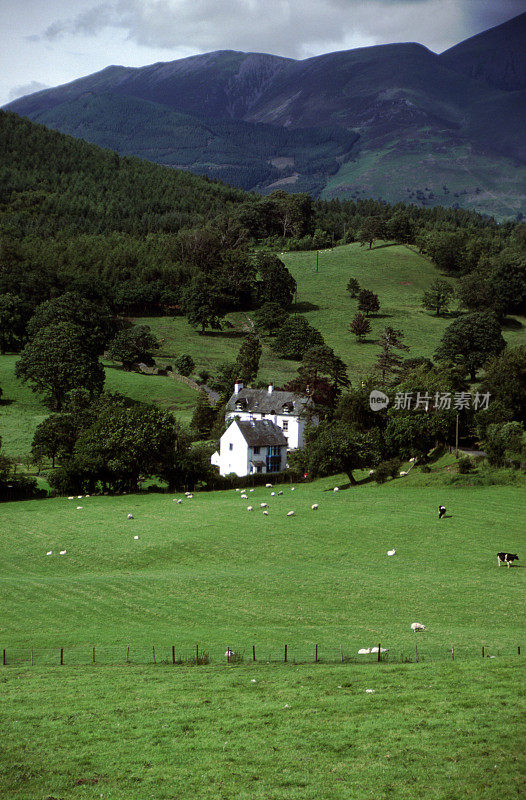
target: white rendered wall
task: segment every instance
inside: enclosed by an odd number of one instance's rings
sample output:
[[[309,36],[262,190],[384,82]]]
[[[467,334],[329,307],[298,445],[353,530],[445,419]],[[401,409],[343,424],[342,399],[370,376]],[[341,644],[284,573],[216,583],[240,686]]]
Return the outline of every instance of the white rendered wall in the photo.
[[[246,476],[249,472],[248,446],[236,423],[234,421],[220,439],[219,461],[220,475],[227,475],[231,473],[235,473],[239,476]],[[230,450],[229,444],[233,444],[233,449]]]

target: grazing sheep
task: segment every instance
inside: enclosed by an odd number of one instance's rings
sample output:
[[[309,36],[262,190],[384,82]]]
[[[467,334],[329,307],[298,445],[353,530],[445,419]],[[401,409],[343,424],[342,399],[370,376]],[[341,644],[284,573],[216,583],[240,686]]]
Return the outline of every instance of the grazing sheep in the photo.
[[[408,471],[400,471],[398,475],[402,477],[407,475],[408,473]]]
[[[373,654],[378,654],[379,648],[377,647],[373,647],[370,649],[370,653]],[[387,653],[388,651],[388,649],[380,647],[380,653]]]
[[[287,512],[286,516],[288,516],[289,517],[294,515],[295,513],[295,512],[291,510],[292,511]]]
[[[263,508],[268,508],[268,504],[266,502],[262,502],[261,504],[260,502],[260,507]]]
[[[416,633],[418,631],[422,631],[426,630],[426,626],[420,623],[416,622],[415,622],[410,625],[412,631]]]
[[[312,511],[313,510],[318,510],[319,507],[317,503],[313,504],[311,506]]]
[[[387,555],[389,556],[392,556],[396,554],[396,550],[394,549],[387,551]]]
[[[252,488],[248,491],[250,492],[254,492],[254,488]]]
[[[270,496],[273,497],[274,497],[276,493],[273,491]]]
[[[51,550],[47,552],[46,555],[48,556],[52,555],[52,551]]]
[[[278,496],[279,496],[283,495],[283,491],[281,490],[279,491],[278,492]]]
[[[66,550],[62,550],[61,552],[60,550],[60,555],[66,554],[67,552]]]
[[[192,493],[188,491],[184,493],[187,497]]]
[[[362,655],[366,654],[370,654],[371,650],[370,648],[363,648],[358,651],[358,654]]]
[[[81,510],[84,508],[81,506],[77,506],[77,510]]]
[[[271,488],[272,486],[272,484],[270,483],[266,483],[266,488]]]
[[[235,488],[235,491],[238,492],[240,491],[240,488]]]
[[[134,540],[138,540],[139,538],[138,534],[137,536],[136,534],[134,537]]]
[[[77,499],[82,499],[82,497],[84,496],[81,495],[77,496]]]
[[[245,500],[249,498],[248,497],[246,494],[242,494],[241,493],[240,498]]]
[[[253,511],[253,506],[248,506],[247,509],[247,511]]]
[[[235,656],[237,654],[229,648],[228,647],[225,653],[225,658],[229,659]]]
[[[187,499],[193,499],[193,494],[188,494],[187,497]]]
[[[339,487],[334,487],[333,491],[336,492],[340,491],[339,490]]]
[[[128,521],[129,520],[134,519],[133,515],[130,512],[127,516]]]
[[[369,472],[369,476],[370,478],[373,474],[374,476],[375,470],[371,469]]]
[[[295,487],[291,487],[291,491],[295,491]]]
[[[263,513],[264,515],[268,516],[269,514],[268,510],[264,510]]]

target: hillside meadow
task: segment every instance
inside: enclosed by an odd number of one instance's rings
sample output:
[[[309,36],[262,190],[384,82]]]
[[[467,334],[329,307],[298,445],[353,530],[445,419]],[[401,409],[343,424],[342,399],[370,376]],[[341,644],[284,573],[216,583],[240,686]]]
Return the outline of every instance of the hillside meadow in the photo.
[[[454,319],[453,314],[437,317],[421,308],[422,294],[437,277],[445,277],[454,285],[454,279],[441,274],[431,262],[407,246],[379,244],[370,250],[355,243],[319,252],[317,273],[315,251],[279,254],[298,283],[297,302],[292,311],[304,314],[307,320],[321,331],[326,341],[346,363],[353,386],[371,371],[378,355],[377,338],[386,325],[403,330],[409,348],[408,357],[424,356],[432,358],[446,328]],[[149,325],[161,342],[156,357],[161,364],[171,363],[184,352],[195,360],[195,375],[202,369],[215,374],[221,363],[235,361],[245,332],[251,328],[251,312],[238,312],[227,315],[222,331],[209,332],[204,336],[193,330],[184,317],[146,317],[133,319],[135,323]],[[14,370],[18,355],[0,356],[0,385],[4,392],[0,406],[0,429],[5,453],[20,458],[29,452],[35,428],[48,413],[40,398],[15,378]],[[185,424],[189,424],[198,392],[171,377],[142,375],[126,372],[112,362],[105,362],[107,390],[120,392],[135,399],[154,403],[172,412]],[[371,317],[372,330],[364,343],[358,343],[347,327],[357,311],[357,299],[351,299],[346,289],[349,277],[355,277],[363,288],[368,288],[379,295],[381,306],[379,314]],[[264,337],[258,379],[282,385],[296,376],[299,362],[280,359],[272,352],[270,337]],[[502,332],[510,347],[525,342],[525,318],[509,318]]]
[[[521,796],[525,567],[497,568],[496,551],[504,548],[523,555],[526,502],[523,484],[485,487],[448,485],[447,457],[431,476],[415,473],[382,486],[368,483],[346,490],[343,476],[283,489],[284,495],[271,497],[271,488],[257,487],[244,502],[236,490],[185,495],[151,494],[4,503],[0,508],[0,589],[3,599],[0,646],[6,653],[6,667],[0,665],[2,745],[0,797],[12,800],[99,798],[135,800],[187,797],[291,800],[315,796],[327,800],[376,798],[454,800],[460,796],[490,800],[510,800]],[[381,663],[356,651],[380,643],[389,650]],[[191,666],[196,644],[210,664]],[[224,655],[228,647],[240,655],[242,663],[228,665]],[[436,509],[440,502],[448,507],[448,517],[438,521]],[[428,626],[422,635],[410,631],[413,620]],[[263,517],[259,503],[269,502],[269,517]]]

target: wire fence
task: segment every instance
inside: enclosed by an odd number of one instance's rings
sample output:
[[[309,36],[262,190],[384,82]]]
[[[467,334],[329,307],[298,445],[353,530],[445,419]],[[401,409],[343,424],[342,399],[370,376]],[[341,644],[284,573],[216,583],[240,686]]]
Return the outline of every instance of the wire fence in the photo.
[[[280,646],[254,645],[242,647],[232,644],[225,647],[200,645],[180,647],[169,643],[146,645],[123,644],[115,645],[80,645],[48,647],[16,646],[0,648],[0,667],[39,666],[90,666],[103,665],[114,666],[127,664],[144,665],[198,666],[208,664],[234,666],[242,664],[267,664],[286,663],[298,665],[325,664],[356,664],[369,665],[381,663],[401,664],[426,662],[433,663],[449,661],[521,656],[521,645],[496,647],[483,644],[473,644],[447,647],[431,644],[420,640],[404,647],[391,648],[381,643],[369,648],[357,648],[353,646],[284,645]]]

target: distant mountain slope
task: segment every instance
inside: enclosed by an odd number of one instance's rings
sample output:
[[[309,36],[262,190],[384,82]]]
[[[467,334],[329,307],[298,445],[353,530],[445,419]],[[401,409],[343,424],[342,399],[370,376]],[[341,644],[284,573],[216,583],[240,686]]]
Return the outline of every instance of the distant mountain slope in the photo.
[[[136,69],[115,66],[69,84],[15,100],[7,108],[53,128],[115,150],[217,178],[246,189],[268,192],[277,187],[324,196],[373,196],[422,204],[456,204],[500,217],[526,213],[526,128],[525,51],[520,49],[526,14],[473,38],[438,56],[419,44],[392,44],[333,53],[301,61],[268,55],[222,51]],[[487,69],[480,68],[487,52]]]
[[[442,63],[448,67],[473,78],[479,79],[496,88],[508,91],[526,89],[526,13],[523,14],[502,24],[470,38],[452,47],[439,56]]]

